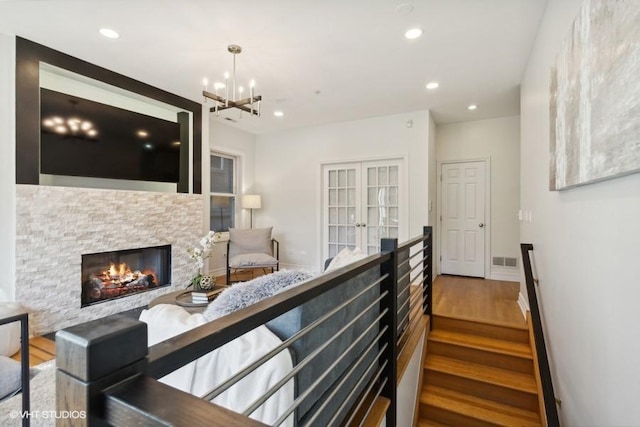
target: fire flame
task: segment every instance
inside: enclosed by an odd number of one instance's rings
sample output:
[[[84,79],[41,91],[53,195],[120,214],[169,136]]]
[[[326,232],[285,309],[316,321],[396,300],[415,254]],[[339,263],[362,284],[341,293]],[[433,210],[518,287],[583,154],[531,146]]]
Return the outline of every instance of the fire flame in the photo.
[[[152,270],[137,271],[132,271],[130,267],[125,263],[117,264],[111,262],[109,269],[103,272],[103,282],[109,282],[118,285],[136,280],[142,276],[152,275],[154,283],[158,284],[156,273]]]

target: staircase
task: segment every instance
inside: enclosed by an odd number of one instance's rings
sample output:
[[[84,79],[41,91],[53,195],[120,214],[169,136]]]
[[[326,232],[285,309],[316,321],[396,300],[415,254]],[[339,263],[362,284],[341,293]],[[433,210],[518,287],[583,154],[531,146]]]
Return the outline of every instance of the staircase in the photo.
[[[423,385],[420,397],[420,412],[419,427],[436,426],[463,426],[467,427],[482,426],[541,426],[537,386],[534,374],[533,358],[527,328],[497,323],[479,322],[437,315],[432,315],[433,328],[428,339]]]

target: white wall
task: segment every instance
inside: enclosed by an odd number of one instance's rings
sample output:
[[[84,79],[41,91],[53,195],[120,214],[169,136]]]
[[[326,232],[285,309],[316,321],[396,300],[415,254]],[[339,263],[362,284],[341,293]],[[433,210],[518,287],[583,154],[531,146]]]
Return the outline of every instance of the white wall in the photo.
[[[15,300],[15,259],[16,213],[15,176],[15,37],[0,33],[0,170],[0,270],[2,274],[0,281],[0,301]]]
[[[422,232],[422,226],[428,225],[428,162],[429,110],[408,113],[285,131],[258,136],[256,144],[256,191],[263,196],[263,207],[254,218],[254,224],[261,226],[273,225],[275,235],[281,242],[281,257],[283,264],[319,270],[322,262],[321,233],[321,163],[407,156],[408,160],[409,194],[409,221],[408,236],[412,237]],[[408,127],[408,121],[412,121],[412,127]]]
[[[256,140],[255,135],[221,123],[215,119],[213,115],[208,112],[208,107],[205,103],[204,118],[209,117],[209,134],[207,152],[203,156],[204,173],[203,178],[203,194],[207,195],[210,191],[210,151],[215,151],[236,156],[239,168],[239,195],[257,192],[255,184],[255,162]],[[225,262],[226,244],[218,244],[214,248],[210,264],[210,272],[216,275],[225,274]],[[236,228],[248,228],[250,224],[249,211],[241,208],[240,199],[236,205]],[[254,215],[254,225],[257,217],[260,211],[255,210]],[[205,197],[208,206],[209,198]],[[209,212],[207,207],[207,217]]]
[[[490,231],[491,245],[490,256],[512,257],[519,258],[519,222],[517,216],[519,207],[520,191],[520,116],[438,125],[436,132],[438,162],[456,160],[490,158],[491,168],[491,214]],[[488,278],[519,281],[518,269],[492,267],[490,272],[486,272]]]
[[[429,219],[427,225],[432,225],[432,261],[432,280],[440,274],[439,257],[438,259],[439,249],[438,240],[439,232],[439,225],[437,213],[438,211],[438,199],[437,195],[438,191],[437,187],[438,181],[437,154],[437,138],[436,134],[437,126],[430,111],[429,118],[429,146],[428,150],[429,174],[429,186],[428,215]]]
[[[414,421],[416,401],[420,395],[419,391],[423,385],[418,383],[420,377],[420,370],[423,369],[423,357],[424,343],[426,331],[424,332],[415,348],[405,372],[398,384],[397,393],[397,413],[396,418],[398,427],[407,427],[415,425]]]
[[[534,244],[535,274],[539,279],[538,290],[556,394],[562,401],[560,416],[564,425],[580,426],[587,425],[638,425],[640,418],[640,370],[638,366],[640,343],[638,336],[638,311],[640,296],[638,273],[640,222],[640,178],[638,174],[560,192],[549,192],[549,86],[550,68],[560,45],[580,9],[581,0],[550,0],[522,82],[521,97],[521,128],[522,208],[532,211],[532,222],[521,224],[521,240]]]

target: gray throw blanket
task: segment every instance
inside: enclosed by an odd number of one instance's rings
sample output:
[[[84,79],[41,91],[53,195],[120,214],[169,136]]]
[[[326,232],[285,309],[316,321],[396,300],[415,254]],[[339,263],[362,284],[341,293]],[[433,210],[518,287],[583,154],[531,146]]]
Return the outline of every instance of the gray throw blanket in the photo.
[[[276,294],[288,287],[295,284],[299,284],[313,277],[313,273],[297,270],[281,270],[249,281],[235,284],[225,290],[213,301],[208,306],[202,315],[209,321],[211,321],[251,305]]]

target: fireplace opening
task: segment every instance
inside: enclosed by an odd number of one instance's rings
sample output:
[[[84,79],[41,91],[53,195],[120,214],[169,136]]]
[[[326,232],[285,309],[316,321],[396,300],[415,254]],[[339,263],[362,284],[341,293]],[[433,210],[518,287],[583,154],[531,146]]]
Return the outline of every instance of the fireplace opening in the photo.
[[[81,307],[82,307],[144,292],[171,284],[171,245],[160,246],[89,254],[82,254],[82,286]]]

